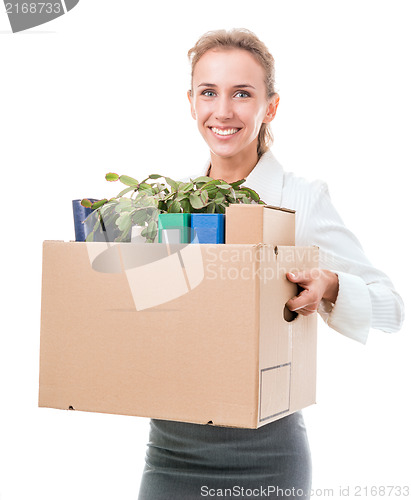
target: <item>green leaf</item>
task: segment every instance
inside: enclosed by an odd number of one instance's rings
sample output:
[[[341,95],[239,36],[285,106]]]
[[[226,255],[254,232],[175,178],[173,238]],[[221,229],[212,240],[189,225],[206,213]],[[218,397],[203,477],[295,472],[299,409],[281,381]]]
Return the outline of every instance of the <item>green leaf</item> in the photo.
[[[172,179],[168,177],[164,177],[164,178],[166,181],[171,187],[174,191],[177,191],[178,187],[178,184]]]
[[[136,187],[135,186],[132,186],[128,187],[121,191],[117,196],[117,197],[121,197],[125,194],[136,189]]]
[[[203,190],[205,191],[200,191],[200,197],[203,203],[203,207],[204,206],[207,204],[208,200],[208,194],[207,190]]]
[[[125,231],[127,227],[131,227],[131,223],[132,223],[131,217],[129,213],[123,213],[125,214],[121,214],[119,218],[117,219],[116,224],[121,231]]]
[[[109,201],[105,198],[103,199],[93,203],[91,208],[93,209],[93,210],[101,207]]]
[[[138,181],[135,179],[131,177],[125,175],[121,175],[119,178],[120,182],[128,186],[134,186],[138,185]]]
[[[139,191],[142,192],[149,194],[154,194],[154,190],[152,185],[148,183],[140,183],[138,187]]]
[[[175,193],[173,192],[171,193],[170,193],[164,196],[163,201],[166,201],[174,197],[175,195]],[[183,194],[184,196],[184,193]]]
[[[176,197],[174,199],[178,201],[183,200],[181,199],[185,199],[189,197],[189,194],[188,194],[184,192],[180,192],[182,193],[177,193]]]
[[[192,208],[188,198],[187,198],[180,200],[180,204],[183,210],[183,213],[190,213],[192,212]]]
[[[194,184],[191,182],[187,182],[189,183],[184,183],[179,186],[178,191],[181,192],[186,193],[184,192],[192,191],[194,188]]]
[[[242,189],[242,191],[246,191],[249,195],[254,201],[258,202],[260,198],[258,194],[253,190],[244,186]]]
[[[116,205],[118,201],[118,197],[113,197],[108,200],[108,201],[104,206],[104,210],[108,208],[112,207]]]
[[[202,182],[206,182],[206,183],[212,180],[215,180],[210,177],[206,176],[201,176],[192,180],[194,184],[196,184]]]
[[[242,179],[231,183],[229,184],[235,189],[236,189],[242,184],[246,181],[246,179]]]
[[[114,208],[114,211],[117,213],[128,212],[134,208],[132,200],[129,198],[120,198]]]
[[[148,216],[146,210],[144,209],[138,209],[132,216],[132,222],[136,225],[142,226],[144,225],[146,221]]]
[[[181,205],[179,201],[175,200],[169,205],[168,212],[171,213],[180,213],[181,211]]]
[[[189,199],[190,203],[194,209],[201,209],[205,204],[203,200],[198,193],[197,191],[196,193],[190,194]]]
[[[152,174],[148,176],[148,178],[153,179],[163,178],[162,177],[164,176],[157,174]]]
[[[82,204],[80,205],[86,208],[91,208],[92,206],[92,202],[90,200],[86,199],[82,199],[80,204]]]
[[[147,238],[150,239],[154,240],[155,236],[156,237],[158,226],[157,228],[157,224],[155,221],[151,220],[148,224],[146,234],[147,234]]]
[[[223,193],[219,192],[217,192],[216,196],[215,194],[214,202],[218,204],[219,204],[225,201],[225,197]]]
[[[157,199],[155,196],[151,196],[146,198],[144,203],[146,207],[151,207],[158,208],[159,204],[161,200]]]
[[[105,177],[106,180],[111,182],[116,181],[119,179],[119,175],[115,173],[107,173]]]
[[[195,209],[201,208],[203,205],[201,200],[198,194],[196,193],[194,194],[190,194],[189,199],[191,206]]]
[[[220,182],[222,183],[217,185],[217,186],[219,189],[226,190],[231,190],[232,188],[230,184],[224,182]]]
[[[217,180],[213,180],[205,184],[200,188],[203,190],[207,190],[209,197],[214,197],[216,194],[218,190],[216,186],[222,181]]]

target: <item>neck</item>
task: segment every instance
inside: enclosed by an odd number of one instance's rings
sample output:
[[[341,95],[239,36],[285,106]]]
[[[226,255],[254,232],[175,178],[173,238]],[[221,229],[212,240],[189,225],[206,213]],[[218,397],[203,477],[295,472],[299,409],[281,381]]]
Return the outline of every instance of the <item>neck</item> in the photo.
[[[211,167],[208,172],[208,176],[214,179],[221,179],[228,183],[234,182],[238,180],[246,178],[254,168],[259,159],[258,157],[256,148],[253,148],[253,150],[248,152],[242,153],[233,157],[226,158],[218,156],[211,152]]]

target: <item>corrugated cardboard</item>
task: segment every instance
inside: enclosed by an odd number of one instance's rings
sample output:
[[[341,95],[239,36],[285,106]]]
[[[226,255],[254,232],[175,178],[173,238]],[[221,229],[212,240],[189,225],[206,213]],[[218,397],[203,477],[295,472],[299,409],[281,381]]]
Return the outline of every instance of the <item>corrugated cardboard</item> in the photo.
[[[317,266],[318,251],[316,247],[277,247],[271,244],[151,244],[45,241],[43,245],[43,262],[40,361],[39,406],[44,407],[128,415],[231,427],[257,428],[315,402],[316,356],[316,315],[300,316],[289,323],[284,318],[284,303],[296,293],[296,287],[286,279],[285,272],[310,269]]]
[[[225,240],[226,244],[243,243],[251,244],[266,243],[271,243],[277,245],[291,246],[295,244],[295,211],[270,205],[254,204],[244,204],[229,204],[225,211],[225,220],[226,224],[225,235]]]

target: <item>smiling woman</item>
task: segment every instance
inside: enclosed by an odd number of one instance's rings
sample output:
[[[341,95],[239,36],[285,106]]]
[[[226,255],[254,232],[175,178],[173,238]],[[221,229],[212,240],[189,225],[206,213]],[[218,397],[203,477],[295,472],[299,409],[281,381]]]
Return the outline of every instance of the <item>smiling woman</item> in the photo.
[[[246,178],[246,185],[259,193],[266,203],[296,211],[296,245],[304,247],[314,245],[320,248],[320,272],[287,274],[287,278],[301,287],[303,292],[287,302],[287,308],[304,316],[318,312],[331,329],[364,344],[371,327],[388,332],[399,331],[403,321],[403,301],[386,275],[371,265],[356,237],[346,228],[331,202],[326,184],[321,181],[310,182],[284,170],[269,149],[271,139],[269,124],[274,119],[280,98],[274,89],[274,61],[266,46],[251,31],[240,30],[207,32],[188,53],[192,64],[191,88],[188,92],[192,117],[196,120],[199,131],[209,147],[210,156],[203,170],[190,177],[205,175],[231,182]],[[311,487],[311,456],[302,412],[298,411],[256,429],[221,427],[155,419],[150,420],[150,436],[138,500],[192,500],[204,497],[204,490],[233,492],[235,488],[245,488],[247,498],[283,498],[309,498]]]
[[[196,121],[200,132],[210,149],[212,160],[212,172],[215,177],[223,178],[228,182],[247,177],[263,153],[267,151],[272,139],[268,125],[274,119],[279,101],[279,96],[274,90],[274,60],[264,45],[257,40],[249,40],[249,46],[253,48],[252,52],[246,48],[237,48],[231,45],[221,45],[210,49],[210,39],[204,38],[188,53],[193,55],[192,63],[193,67],[191,89],[187,92],[191,107],[191,114]],[[243,30],[242,35],[242,46],[246,47]],[[259,59],[255,54],[260,54]]]

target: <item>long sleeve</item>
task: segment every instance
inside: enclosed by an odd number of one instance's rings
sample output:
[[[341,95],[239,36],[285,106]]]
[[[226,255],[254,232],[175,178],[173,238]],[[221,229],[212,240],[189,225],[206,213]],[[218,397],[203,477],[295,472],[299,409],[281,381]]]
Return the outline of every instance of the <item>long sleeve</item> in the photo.
[[[384,273],[372,266],[365,255],[360,243],[353,233],[347,229],[332,203],[329,194],[327,184],[318,181],[312,184],[317,188],[313,194],[314,198],[310,204],[311,208],[306,215],[305,222],[304,238],[306,244],[320,246],[320,267],[335,272],[339,279],[339,291],[335,304],[330,304],[323,300],[319,309],[319,313],[328,326],[349,337],[365,344],[371,327],[386,332],[394,332],[400,330],[404,317],[404,309],[403,302],[390,280]]]

